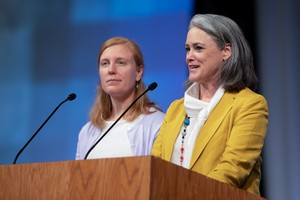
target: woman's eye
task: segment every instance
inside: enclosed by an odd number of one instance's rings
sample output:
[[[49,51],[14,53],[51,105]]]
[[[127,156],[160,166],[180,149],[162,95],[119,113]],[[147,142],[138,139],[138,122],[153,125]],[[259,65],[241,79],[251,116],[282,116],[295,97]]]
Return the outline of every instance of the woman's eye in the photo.
[[[121,66],[125,65],[127,63],[123,61],[118,61],[117,64]]]
[[[102,67],[107,67],[108,66],[108,62],[101,62],[100,65]]]
[[[197,51],[201,51],[203,48],[200,46],[196,46],[195,49]]]

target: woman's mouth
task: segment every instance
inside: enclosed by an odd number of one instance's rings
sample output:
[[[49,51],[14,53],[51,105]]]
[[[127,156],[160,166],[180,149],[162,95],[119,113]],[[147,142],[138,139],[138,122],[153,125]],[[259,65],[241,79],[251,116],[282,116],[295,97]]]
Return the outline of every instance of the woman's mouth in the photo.
[[[189,68],[192,69],[196,69],[200,67],[197,65],[190,65]]]

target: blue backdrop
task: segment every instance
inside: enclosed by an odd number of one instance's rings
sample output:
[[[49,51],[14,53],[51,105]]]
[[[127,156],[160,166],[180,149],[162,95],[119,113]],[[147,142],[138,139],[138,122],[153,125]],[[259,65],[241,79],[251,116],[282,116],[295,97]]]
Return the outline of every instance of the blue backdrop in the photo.
[[[98,82],[97,57],[100,45],[107,39],[114,36],[124,36],[136,41],[143,51],[146,65],[145,81],[148,85],[155,80],[158,84],[158,88],[148,94],[164,111],[172,101],[183,96],[183,84],[187,75],[184,45],[188,23],[193,12],[193,0],[129,0],[125,1],[115,0],[100,0],[96,1],[72,0],[51,1],[45,0],[1,0],[0,6],[0,164],[12,164],[17,153],[58,104],[74,91],[78,97],[74,101],[65,103],[50,120],[19,158],[18,163],[46,162],[53,161],[74,160],[78,132],[88,119],[88,113],[95,97],[96,87]],[[257,58],[261,92],[267,99],[270,111],[268,132],[264,149],[263,178],[264,193],[269,200],[298,200],[300,195],[299,186],[300,150],[299,117],[300,109],[299,80],[300,24],[299,18],[300,2],[295,0],[255,0],[255,33],[257,37]]]
[[[100,46],[107,39],[114,36],[124,36],[135,41],[140,45],[145,61],[145,73],[144,80],[147,85],[154,81],[158,83],[158,88],[149,93],[150,98],[165,111],[173,99],[182,97],[184,89],[183,84],[187,75],[184,45],[188,23],[191,15],[192,1],[155,0],[107,1],[36,1],[18,2],[13,0],[2,2],[0,8],[1,25],[0,34],[0,64],[1,68],[0,79],[1,100],[0,109],[0,164],[11,164],[17,153],[44,121],[56,106],[71,93],[76,93],[77,97],[74,101],[65,103],[48,122],[20,156],[17,163],[25,163],[67,160],[73,160],[75,156],[77,137],[81,127],[87,122],[89,110],[94,100],[98,81],[97,58]]]

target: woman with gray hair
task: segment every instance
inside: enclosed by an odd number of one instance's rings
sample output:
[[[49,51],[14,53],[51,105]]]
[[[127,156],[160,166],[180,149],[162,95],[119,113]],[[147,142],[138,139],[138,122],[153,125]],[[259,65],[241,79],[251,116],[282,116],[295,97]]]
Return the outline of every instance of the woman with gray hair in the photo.
[[[222,182],[227,183],[255,194],[260,195],[259,187],[261,178],[261,166],[262,160],[261,155],[268,124],[268,108],[266,100],[263,96],[255,92],[257,82],[257,78],[255,74],[252,53],[248,43],[238,25],[228,17],[211,14],[197,14],[191,19],[186,39],[186,61],[189,72],[186,91],[183,98],[174,101],[168,109],[159,133],[152,150],[153,155],[183,167],[197,172]]]

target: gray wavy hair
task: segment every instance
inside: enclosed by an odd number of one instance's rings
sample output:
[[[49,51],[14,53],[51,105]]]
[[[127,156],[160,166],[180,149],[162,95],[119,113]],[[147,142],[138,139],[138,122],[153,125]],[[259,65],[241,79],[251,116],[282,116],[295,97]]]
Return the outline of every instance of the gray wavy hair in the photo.
[[[257,86],[257,77],[255,73],[252,52],[248,43],[242,31],[235,21],[225,16],[212,14],[197,14],[192,17],[189,25],[189,29],[196,27],[202,30],[211,36],[221,50],[224,48],[227,43],[231,44],[232,48],[232,54],[229,59],[227,59],[222,67],[221,72],[220,82],[224,87],[226,91],[233,92],[237,92],[247,87],[253,90],[255,90]],[[187,88],[192,82],[187,82]]]

